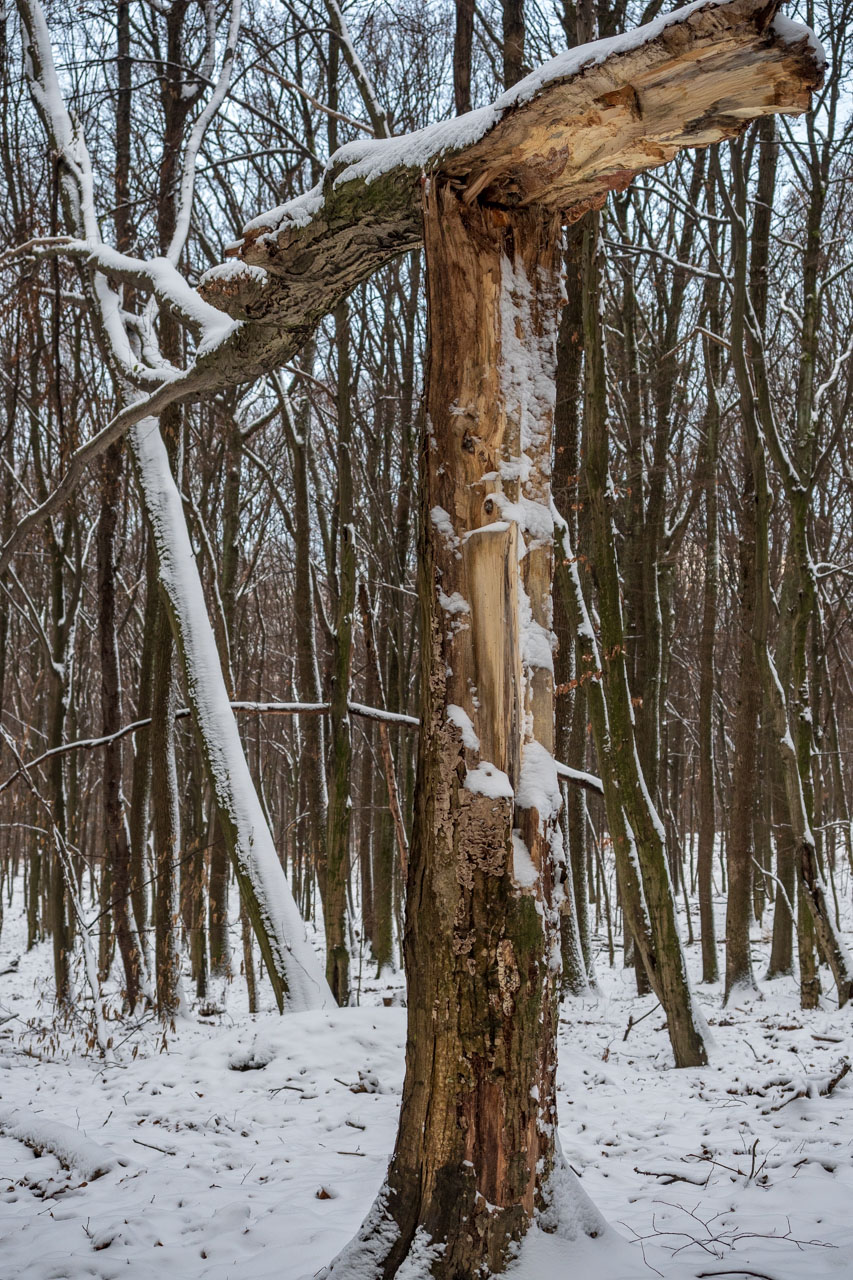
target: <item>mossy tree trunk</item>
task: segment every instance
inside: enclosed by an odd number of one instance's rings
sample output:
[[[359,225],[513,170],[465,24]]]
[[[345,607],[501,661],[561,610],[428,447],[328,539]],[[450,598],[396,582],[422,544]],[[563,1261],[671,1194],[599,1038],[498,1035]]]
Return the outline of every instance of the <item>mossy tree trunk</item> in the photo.
[[[640,761],[628,676],[621,587],[612,507],[614,495],[609,466],[609,431],[599,281],[598,222],[591,218],[585,230],[584,261],[585,436],[592,567],[597,587],[601,657],[596,653],[588,618],[578,618],[580,635],[585,637],[587,669],[601,680],[589,680],[592,719],[623,908],[650,982],[667,1015],[669,1034],[677,1066],[696,1066],[708,1062],[703,1030],[692,1000],[678,927],[663,826],[652,801]],[[578,610],[586,611],[579,598]]]
[[[555,1045],[559,959],[559,791],[553,758],[554,722],[551,617],[553,550],[550,479],[556,325],[560,299],[558,218],[538,210],[511,213],[462,204],[448,187],[432,186],[425,208],[430,348],[421,496],[422,723],[404,949],[409,990],[406,1076],[398,1136],[386,1184],[355,1242],[330,1266],[327,1276],[348,1276],[368,1261],[377,1276],[394,1277],[416,1255],[422,1274],[447,1280],[501,1271],[538,1210],[562,1229],[554,1189],[570,1177],[560,1157],[555,1128]],[[599,1217],[575,1187],[576,1223],[591,1236],[603,1229]]]

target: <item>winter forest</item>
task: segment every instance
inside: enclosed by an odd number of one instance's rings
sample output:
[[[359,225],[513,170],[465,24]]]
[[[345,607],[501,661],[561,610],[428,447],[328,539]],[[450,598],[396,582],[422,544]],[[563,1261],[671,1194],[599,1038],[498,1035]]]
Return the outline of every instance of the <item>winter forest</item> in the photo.
[[[18,1280],[243,1280],[700,1280],[841,1280],[853,1277],[853,957],[853,5],[847,0],[453,0],[6,0],[0,42],[0,1275]]]

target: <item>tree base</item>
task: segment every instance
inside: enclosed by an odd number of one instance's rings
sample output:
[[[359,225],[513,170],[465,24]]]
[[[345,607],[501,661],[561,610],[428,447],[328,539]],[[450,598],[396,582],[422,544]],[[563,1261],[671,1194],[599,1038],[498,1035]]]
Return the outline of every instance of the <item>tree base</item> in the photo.
[[[606,1243],[609,1250],[626,1244],[605,1222],[560,1153],[555,1168],[541,1194],[542,1205],[527,1222],[524,1233],[508,1241],[504,1266],[498,1271],[488,1263],[489,1244],[487,1231],[477,1230],[480,1260],[465,1264],[464,1272],[456,1262],[446,1260],[456,1253],[450,1240],[439,1240],[429,1236],[423,1226],[417,1225],[406,1241],[391,1207],[396,1195],[386,1180],[357,1235],[315,1280],[484,1280],[495,1275],[537,1276],[537,1280],[552,1276],[575,1280],[582,1273],[578,1267],[578,1252],[588,1260],[592,1246]],[[540,1260],[546,1256],[552,1260],[547,1272],[540,1269]],[[469,1250],[478,1248],[469,1234]]]

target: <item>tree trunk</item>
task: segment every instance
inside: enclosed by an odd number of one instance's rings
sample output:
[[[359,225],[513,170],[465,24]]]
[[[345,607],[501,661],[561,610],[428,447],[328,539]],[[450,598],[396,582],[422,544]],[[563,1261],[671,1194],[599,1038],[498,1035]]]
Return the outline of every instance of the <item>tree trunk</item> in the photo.
[[[311,510],[309,480],[309,459],[311,420],[311,404],[306,401],[295,422],[291,421],[286,405],[283,417],[292,459],[294,492],[293,517],[295,537],[294,557],[295,597],[300,603],[294,614],[299,699],[313,704],[322,700],[316,647],[314,587],[311,569]],[[300,756],[299,780],[300,790],[297,836],[305,878],[305,905],[302,909],[307,916],[315,874],[321,882],[325,874],[325,829],[327,814],[327,795],[324,765],[324,725],[319,716],[305,716],[299,726],[303,744]],[[302,356],[301,365],[309,374],[315,347],[311,342]]]
[[[720,413],[719,390],[722,378],[721,348],[717,342],[706,339],[704,346],[707,404],[705,416],[704,487],[706,536],[704,564],[703,607],[699,645],[699,803],[697,871],[702,958],[702,981],[708,983],[716,982],[719,976],[713,903],[713,864],[716,835],[714,734],[714,698],[716,686],[715,657],[720,575],[720,544],[718,502],[718,478]],[[706,283],[709,331],[716,334],[720,328],[719,285],[715,281]],[[707,185],[709,202],[713,211],[714,185],[710,180]],[[716,247],[715,227],[712,231]]]
[[[475,0],[456,0],[456,18],[453,65],[454,99],[456,114],[461,115],[471,110],[471,86],[472,52]]]
[[[98,525],[98,586],[101,680],[102,732],[104,736],[115,735],[121,726],[122,713],[118,647],[116,630],[115,535],[122,468],[122,445],[116,442],[105,454],[101,470],[101,509]],[[142,960],[131,918],[130,891],[130,848],[122,791],[122,746],[119,739],[106,744],[104,750],[103,785],[105,868],[111,870],[111,915],[125,976],[125,991],[129,1007],[133,1012],[139,993]]]
[[[791,974],[793,970],[793,939],[796,883],[795,848],[793,840],[785,784],[780,761],[777,756],[771,763],[772,775],[772,805],[773,827],[776,850],[776,878],[771,951],[767,975],[768,979]]]
[[[668,1029],[677,1066],[697,1066],[708,1062],[703,1029],[690,992],[666,853],[665,835],[640,764],[627,671],[621,590],[612,504],[614,494],[609,467],[609,430],[606,392],[604,344],[599,306],[597,220],[590,219],[585,232],[584,267],[584,333],[586,390],[585,413],[587,493],[589,498],[592,562],[597,587],[601,648],[600,665],[588,617],[578,619],[578,634],[584,644],[588,673],[601,679],[588,679],[590,700],[595,702],[592,718],[623,905],[629,926],[650,982],[667,1015]],[[586,614],[578,585],[578,607]]]
[[[134,919],[144,960],[150,960],[150,944],[148,940],[149,906],[148,879],[148,842],[151,795],[152,758],[151,753],[151,727],[147,724],[136,733],[132,773],[129,823],[130,853],[130,888]],[[135,712],[137,720],[146,720],[151,716],[153,693],[154,644],[159,595],[157,587],[156,553],[149,535],[146,556],[146,600],[143,621],[142,648],[139,666],[138,691]]]
[[[757,747],[761,694],[752,633],[752,619],[754,612],[754,531],[741,529],[741,599],[740,620],[742,631],[740,662],[738,670],[738,697],[734,733],[734,780],[727,854],[728,889],[726,921],[726,969],[724,1002],[728,1000],[734,990],[746,988],[754,992],[756,987],[752,966],[749,934],[752,917],[753,799],[758,782]],[[752,512],[754,496],[747,491],[743,503],[745,512]]]
[[[524,74],[524,53],[525,33],[524,0],[502,0],[502,20],[503,42],[502,51],[504,87],[509,88],[520,80]]]
[[[462,205],[448,188],[432,186],[425,207],[430,349],[421,497],[422,723],[404,949],[409,990],[406,1076],[397,1142],[387,1182],[358,1237],[329,1268],[327,1276],[350,1276],[361,1266],[388,1280],[416,1253],[421,1274],[448,1280],[504,1269],[512,1243],[523,1236],[538,1210],[560,1234],[599,1234],[603,1225],[562,1162],[556,1138],[554,1086],[559,913],[555,890],[561,860],[558,822],[559,791],[553,757],[554,715],[550,620],[553,529],[550,507],[550,464],[556,324],[559,301],[559,222],[548,213],[498,211]],[[557,1188],[574,1199],[571,1223],[556,1202]]]
[[[349,854],[351,819],[351,797],[352,737],[348,708],[352,661],[356,579],[355,529],[352,524],[353,510],[351,445],[352,437],[348,306],[342,302],[334,313],[338,360],[337,381],[338,435],[338,500],[337,523],[339,535],[337,612],[332,657],[329,740],[329,790],[326,837],[326,871],[323,902],[326,945],[326,978],[339,1005],[349,1003],[349,957],[346,932],[346,899],[349,874]]]
[[[167,606],[158,583],[155,588],[160,596],[155,631],[154,673],[151,734],[155,888],[154,916],[156,997],[159,1016],[168,1019],[177,1012],[180,996],[180,963],[176,927],[178,917],[177,870],[181,838],[174,734],[173,638]]]
[[[572,546],[578,549],[582,501],[580,488],[583,333],[582,253],[583,247],[583,219],[567,228],[565,262],[568,295],[559,326],[557,352],[554,469],[553,482],[555,505],[570,527]],[[561,925],[563,960],[562,990],[579,995],[595,983],[588,916],[586,795],[581,787],[569,787],[565,795],[564,836],[573,892],[566,897],[575,906],[571,914],[564,909]],[[582,658],[576,639],[567,575],[560,575],[554,601],[554,628],[559,644],[555,655],[556,707],[557,758],[577,769],[586,768],[587,713],[585,685],[581,678]]]

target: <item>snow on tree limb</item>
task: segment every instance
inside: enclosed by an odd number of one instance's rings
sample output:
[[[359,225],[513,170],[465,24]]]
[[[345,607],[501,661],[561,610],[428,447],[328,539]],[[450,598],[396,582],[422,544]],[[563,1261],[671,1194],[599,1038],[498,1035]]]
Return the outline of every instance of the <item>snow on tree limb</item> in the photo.
[[[243,322],[204,342],[184,375],[139,361],[128,335],[138,317],[122,317],[120,299],[99,270],[92,273],[104,341],[131,383],[164,382],[147,399],[127,408],[79,450],[54,493],[20,523],[0,552],[0,573],[31,529],[63,505],[90,463],[135,421],[178,400],[189,401],[254,379],[284,365],[297,353],[324,315],[386,261],[422,243],[421,184],[426,171],[458,183],[467,198],[514,204],[540,201],[565,210],[570,218],[605,199],[608,190],[624,187],[637,172],[664,163],[685,146],[705,145],[738,132],[749,120],[769,112],[800,113],[808,108],[810,91],[821,83],[825,59],[810,29],[777,14],[779,0],[699,0],[626,34],[563,53],[517,84],[489,106],[409,135],[347,144],[329,162],[323,181],[314,189],[248,224],[233,258],[204,275],[198,292],[207,304]],[[48,30],[38,0],[18,0],[28,48],[30,86],[52,142],[67,166],[69,200],[75,205],[77,233],[94,247],[101,244],[91,200],[91,168],[82,135],[65,108],[54,68]],[[173,290],[172,304],[180,316],[187,293]]]
[[[772,112],[800,113],[808,109],[811,89],[822,83],[824,52],[809,29],[777,14],[777,0],[699,0],[625,34],[585,45],[557,56],[485,107],[407,135],[348,143],[330,158],[322,181],[307,193],[249,222],[234,252],[236,260],[210,270],[199,287],[206,300],[236,317],[274,323],[283,331],[303,332],[388,259],[421,244],[421,184],[426,175],[451,181],[467,204],[476,200],[508,208],[539,204],[564,212],[570,221],[604,202],[608,191],[624,189],[636,174],[669,161],[685,146],[704,146],[739,133],[749,121]]]
[[[190,133],[186,151],[176,231],[167,257],[137,260],[103,245],[94,206],[92,168],[81,126],[72,121],[61,92],[41,0],[17,0],[23,28],[29,87],[59,167],[64,220],[72,235],[31,246],[48,257],[61,249],[88,264],[86,289],[93,325],[107,367],[125,405],[112,421],[73,454],[57,488],[19,524],[0,552],[0,573],[27,532],[64,503],[91,461],[128,429],[145,510],[157,552],[159,576],[167,598],[193,716],[216,801],[218,815],[246,909],[258,937],[279,1007],[317,1008],[333,1000],[291,893],[246,761],[231,708],[179,494],[159,430],[158,415],[176,400],[189,400],[252,376],[248,365],[262,353],[260,372],[280,365],[291,353],[269,329],[251,354],[242,347],[247,325],[226,321],[190,288],[175,266],[188,225],[195,158],[205,129],[223,100],[230,80],[241,4],[231,0],[229,39],[218,84]],[[185,372],[170,365],[159,352],[153,327],[149,326],[150,359],[144,364],[144,319],[124,311],[120,292],[110,282],[116,278],[148,288],[159,303],[166,303],[199,340],[195,360]],[[140,383],[150,385],[152,373],[161,382],[151,394],[139,396]],[[208,50],[214,49],[213,26],[209,26]]]
[[[158,556],[159,575],[166,595],[187,679],[187,692],[202,751],[216,796],[224,836],[232,857],[246,908],[253,921],[263,926],[255,929],[280,1006],[285,998],[291,1011],[330,1006],[334,1003],[317,956],[306,937],[305,928],[286,879],[245,756],[227,690],[179,494],[156,418],[146,418],[131,427],[131,446]]]
[[[177,401],[198,398],[209,385],[202,372],[192,365],[186,373],[170,382],[165,382],[149,395],[133,402],[117,413],[109,423],[77,449],[71,456],[65,471],[56,486],[39,506],[33,508],[19,520],[0,549],[0,574],[5,572],[18,548],[38,525],[61,509],[82,478],[91,462],[104,453],[114,441],[122,437],[132,425],[147,416],[158,415],[168,405]]]

